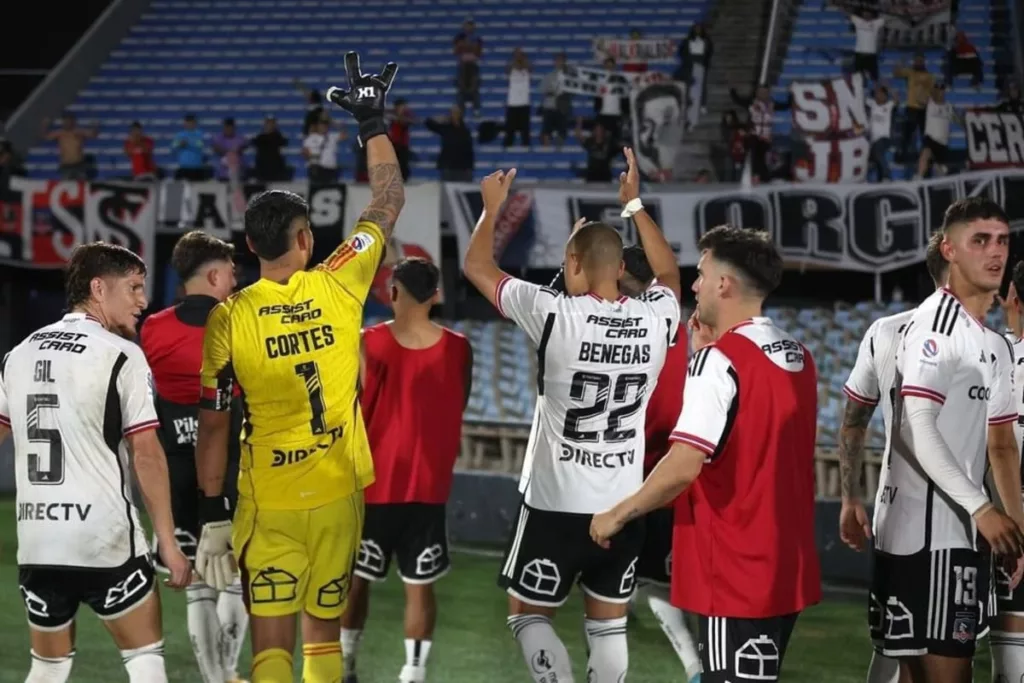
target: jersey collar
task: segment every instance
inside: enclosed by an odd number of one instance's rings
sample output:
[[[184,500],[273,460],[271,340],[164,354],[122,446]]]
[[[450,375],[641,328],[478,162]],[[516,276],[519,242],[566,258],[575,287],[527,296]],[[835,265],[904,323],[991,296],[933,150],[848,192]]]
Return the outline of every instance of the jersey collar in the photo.
[[[615,303],[624,303],[628,301],[628,297],[624,295],[620,295],[620,297],[614,302],[609,301],[604,299],[593,292],[587,292],[586,295],[591,297],[596,300],[600,302]]]
[[[765,316],[757,316],[742,321],[734,325],[723,333],[723,336],[740,328],[750,325],[768,325],[772,323],[771,319]]]
[[[62,320],[67,322],[88,321],[98,324],[102,326],[101,320],[90,314],[82,312],[73,312],[71,313],[67,313],[63,316]]]
[[[972,314],[971,314],[963,303],[955,293],[947,286],[943,286],[940,290],[952,296],[960,306],[961,310],[966,314],[968,318],[976,323],[984,330],[986,326]]]

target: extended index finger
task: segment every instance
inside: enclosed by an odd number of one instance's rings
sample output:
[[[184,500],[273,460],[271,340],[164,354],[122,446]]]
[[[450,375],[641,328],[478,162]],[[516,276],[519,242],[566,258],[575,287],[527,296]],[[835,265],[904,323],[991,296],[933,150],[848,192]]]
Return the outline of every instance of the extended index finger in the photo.
[[[633,151],[630,147],[624,147],[624,153],[628,166],[632,168],[635,163],[635,159]]]
[[[361,78],[360,59],[358,53],[354,51],[350,51],[345,54],[344,63],[346,72],[350,86],[354,86],[357,80]]]

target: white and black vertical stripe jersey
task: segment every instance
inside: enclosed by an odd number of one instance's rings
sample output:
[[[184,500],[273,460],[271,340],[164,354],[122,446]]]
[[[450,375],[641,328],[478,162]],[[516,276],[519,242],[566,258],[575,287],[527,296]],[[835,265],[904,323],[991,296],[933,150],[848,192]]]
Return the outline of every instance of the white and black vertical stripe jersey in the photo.
[[[17,495],[18,565],[113,568],[148,550],[131,496],[128,452],[124,436],[158,427],[154,404],[152,375],[140,347],[106,330],[98,321],[83,314],[72,314],[33,333],[6,356],[0,377],[0,419],[9,424],[14,442]]]
[[[647,404],[678,328],[681,313],[678,300],[668,287],[654,285],[640,297],[607,301],[592,295],[572,296],[507,276],[497,286],[496,299],[498,311],[522,328],[537,347],[537,403],[520,484],[526,504],[537,509],[586,514],[601,512],[633,492],[642,482],[645,447],[644,423]]]
[[[1016,421],[1016,411],[1008,366],[1009,350],[1005,342],[967,312],[952,292],[942,287],[915,309],[896,349],[896,368],[892,431],[887,440],[887,466],[882,473],[875,522],[875,548],[891,554],[908,555],[924,550],[975,547],[976,530],[971,516],[942,491],[941,486],[926,475],[918,462],[932,455],[925,449],[916,449],[910,427],[903,415],[903,403],[909,396],[938,402],[937,429],[962,472],[983,497],[987,458],[987,425]]]
[[[1014,424],[1014,430],[1019,453],[1024,449],[1024,401],[1024,339],[1017,338],[1012,332],[1004,336],[1011,345],[1014,359],[1013,386],[1018,415],[1018,419]]]

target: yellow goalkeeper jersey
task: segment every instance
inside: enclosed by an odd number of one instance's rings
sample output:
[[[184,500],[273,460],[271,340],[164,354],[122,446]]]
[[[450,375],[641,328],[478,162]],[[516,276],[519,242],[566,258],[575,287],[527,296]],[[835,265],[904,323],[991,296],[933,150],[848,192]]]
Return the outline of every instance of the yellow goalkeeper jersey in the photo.
[[[386,250],[386,238],[377,224],[360,221],[351,234],[325,262],[311,271],[296,272],[285,285],[261,278],[214,308],[207,321],[203,349],[201,408],[228,410],[236,383],[241,387],[244,409],[239,494],[268,509],[312,509],[359,491],[373,482],[373,465],[357,396],[362,318],[365,299]]]

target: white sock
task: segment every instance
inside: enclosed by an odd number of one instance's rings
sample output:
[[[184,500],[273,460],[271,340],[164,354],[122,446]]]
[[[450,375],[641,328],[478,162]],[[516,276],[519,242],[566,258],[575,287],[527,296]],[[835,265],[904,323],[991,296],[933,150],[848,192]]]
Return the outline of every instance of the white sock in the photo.
[[[168,683],[164,662],[164,655],[163,640],[156,643],[133,650],[122,650],[121,654],[124,665],[129,677],[129,683]]]
[[[426,664],[432,642],[431,640],[418,640],[405,638],[406,662],[401,671],[399,678],[399,683],[424,683],[426,676]]]
[[[593,619],[585,619],[586,630],[591,647],[588,663],[587,683],[617,683],[625,680],[628,669],[628,647],[626,635],[627,617],[614,619],[597,620]]]
[[[68,680],[73,663],[74,651],[64,657],[50,658],[42,657],[31,651],[32,661],[29,673],[24,683],[64,683]]]
[[[220,628],[219,637],[219,652],[221,669],[224,682],[238,679],[237,667],[240,654],[243,645],[248,624],[248,614],[246,610],[242,594],[242,586],[240,578],[236,578],[235,582],[228,586],[226,590],[217,595],[216,612]]]
[[[872,658],[869,667],[867,678],[867,683],[898,683],[899,679],[899,663],[898,659],[892,658],[873,652]]]
[[[217,593],[215,589],[203,583],[196,582],[186,588],[187,605],[187,628],[202,680],[206,683],[225,683],[225,673],[221,666],[220,641],[221,627],[217,612]]]
[[[535,683],[573,683],[572,668],[567,650],[555,632],[550,619],[546,616],[529,614],[522,614],[508,617],[507,624],[519,644],[528,668]]]
[[[355,673],[356,667],[356,658],[363,631],[360,629],[341,629],[341,642],[343,658],[344,672],[346,675]]]
[[[701,661],[694,642],[685,624],[683,612],[669,603],[667,599],[667,589],[659,589],[663,596],[654,595],[656,591],[654,587],[648,587],[648,605],[681,661],[685,669],[687,682],[701,673]]]
[[[992,664],[992,681],[1006,680],[1016,682],[1024,678],[1024,633],[998,631],[992,630],[989,635]]]

